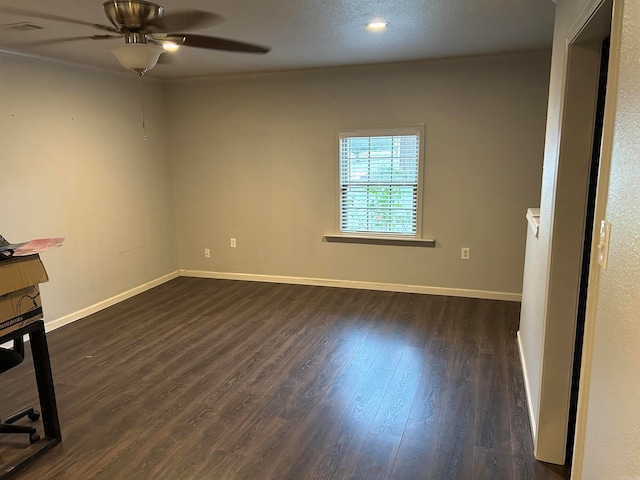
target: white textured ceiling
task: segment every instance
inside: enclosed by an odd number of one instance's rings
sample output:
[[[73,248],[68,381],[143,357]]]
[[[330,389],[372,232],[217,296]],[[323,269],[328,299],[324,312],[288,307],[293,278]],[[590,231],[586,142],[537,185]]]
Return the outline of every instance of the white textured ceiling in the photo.
[[[553,27],[554,4],[550,0],[220,0],[161,0],[166,13],[187,8],[198,9],[218,14],[224,19],[218,24],[193,33],[223,37],[269,46],[273,49],[266,55],[223,52],[184,47],[174,54],[163,54],[170,62],[157,66],[146,75],[167,78],[172,78],[317,67],[380,63],[519,51],[550,47]],[[123,69],[108,49],[125,40],[82,40],[45,43],[50,40],[87,36],[104,33],[92,27],[42,18],[36,14],[55,16],[108,25],[100,0],[0,0],[0,50],[9,51],[114,69]],[[383,32],[370,32],[364,25],[375,18],[389,22],[389,27]],[[42,30],[18,31],[3,26],[27,21],[40,26]],[[15,9],[32,12],[33,15],[15,13]]]

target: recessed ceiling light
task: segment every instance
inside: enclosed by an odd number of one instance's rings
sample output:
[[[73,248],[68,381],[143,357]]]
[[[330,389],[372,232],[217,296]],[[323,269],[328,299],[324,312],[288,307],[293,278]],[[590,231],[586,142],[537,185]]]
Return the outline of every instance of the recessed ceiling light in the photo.
[[[388,22],[382,21],[373,21],[366,24],[367,28],[371,29],[372,30],[380,30],[384,29],[388,26]]]

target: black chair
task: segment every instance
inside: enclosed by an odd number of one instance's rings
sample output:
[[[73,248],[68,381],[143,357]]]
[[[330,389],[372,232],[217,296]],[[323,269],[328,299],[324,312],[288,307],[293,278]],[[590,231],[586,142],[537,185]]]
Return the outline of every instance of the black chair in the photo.
[[[29,434],[29,441],[33,444],[41,438],[34,427],[18,425],[14,425],[14,422],[26,416],[33,421],[38,420],[41,414],[32,407],[28,407],[4,419],[0,420],[0,434],[18,433],[25,434]],[[14,339],[13,349],[9,349],[0,347],[0,374],[22,363],[24,356],[24,342],[22,338]]]

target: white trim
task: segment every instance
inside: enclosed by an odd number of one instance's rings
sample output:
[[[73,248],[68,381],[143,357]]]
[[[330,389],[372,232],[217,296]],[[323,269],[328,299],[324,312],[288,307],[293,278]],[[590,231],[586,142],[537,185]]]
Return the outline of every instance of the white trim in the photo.
[[[223,272],[192,270],[180,270],[180,276],[220,279],[264,282],[333,287],[399,292],[474,298],[521,302],[521,294],[517,293],[502,292],[456,288],[438,287],[418,285],[399,284],[331,279],[285,276],[255,274]]]
[[[413,285],[328,279],[239,273],[190,270],[180,270],[168,274],[85,308],[56,319],[47,322],[45,316],[45,330],[49,332],[86,317],[176,278],[180,276],[204,278],[264,282],[306,285],[399,292],[485,299],[521,302],[521,294],[505,292]]]
[[[45,316],[45,330],[49,332],[76,321],[137,295],[178,277],[180,272],[175,271],[173,272],[131,289],[78,311],[72,313],[48,322]]]
[[[598,175],[594,222],[595,227],[592,235],[592,253],[589,273],[582,355],[573,456],[572,461],[572,478],[579,479],[583,477],[583,471],[587,425],[593,368],[593,357],[597,316],[597,308],[599,296],[600,266],[597,261],[597,248],[593,248],[598,243],[599,233],[597,226],[605,217],[609,187],[618,91],[618,75],[621,58],[622,27],[624,18],[624,0],[606,0],[612,7],[610,34],[610,46],[607,85],[601,148],[600,167]],[[590,7],[593,15],[602,5],[601,3],[585,6],[585,10]],[[586,16],[586,12],[580,15],[582,19]]]
[[[527,211],[526,218],[528,222],[530,228],[534,234],[535,238],[538,238],[539,234],[540,218],[540,208],[529,208]]]
[[[523,352],[523,348],[520,333],[519,329],[517,332],[517,341],[525,388],[531,430],[534,446],[537,439],[537,424],[532,402],[532,397],[530,387],[530,382],[528,376],[525,358]]]

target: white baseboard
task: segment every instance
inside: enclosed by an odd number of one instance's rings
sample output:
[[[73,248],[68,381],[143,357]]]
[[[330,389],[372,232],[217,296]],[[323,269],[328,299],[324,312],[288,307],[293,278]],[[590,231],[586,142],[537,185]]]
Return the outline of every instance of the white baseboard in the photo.
[[[535,416],[533,409],[529,378],[528,377],[528,371],[526,367],[526,362],[523,353],[523,349],[521,341],[520,331],[518,329],[517,336],[517,340],[521,366],[523,372],[523,376],[529,416],[532,435],[534,445],[536,444],[537,438],[537,424]]]
[[[180,276],[219,279],[251,281],[319,286],[374,290],[437,295],[475,298],[521,302],[521,294],[479,290],[400,284],[355,281],[315,278],[237,273],[191,270],[180,270]]]
[[[47,331],[51,331],[95,313],[180,276],[206,278],[293,284],[360,289],[451,296],[510,301],[521,301],[521,294],[479,290],[438,287],[415,285],[367,282],[314,278],[236,273],[189,270],[179,270],[163,276],[83,309],[50,321],[45,321],[45,327]]]
[[[175,271],[134,288],[80,310],[48,322],[45,320],[45,330],[48,332],[66,325],[109,307],[134,296],[178,277],[180,272]]]

